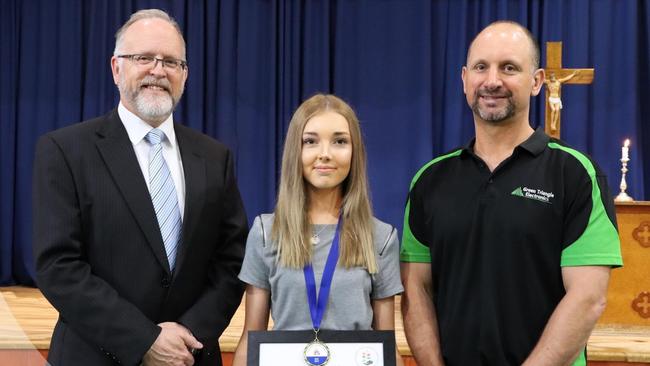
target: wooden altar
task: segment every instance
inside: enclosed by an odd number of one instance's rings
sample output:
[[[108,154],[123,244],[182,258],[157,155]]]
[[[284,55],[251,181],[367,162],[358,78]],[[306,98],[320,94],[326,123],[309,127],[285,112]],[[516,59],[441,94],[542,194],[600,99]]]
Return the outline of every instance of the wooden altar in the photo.
[[[606,309],[599,322],[601,324],[636,325],[650,327],[650,202],[639,202],[616,203],[618,227],[621,240],[621,249],[623,257],[623,267],[612,271],[608,292],[608,301]]]
[[[623,267],[612,271],[608,291],[606,310],[600,319],[588,346],[588,360],[593,361],[628,362],[643,362],[650,365],[650,315],[650,202],[644,201],[634,201],[632,202],[616,203],[617,220],[623,260]],[[646,343],[642,348],[633,349],[627,346],[632,342],[636,342],[640,345]]]

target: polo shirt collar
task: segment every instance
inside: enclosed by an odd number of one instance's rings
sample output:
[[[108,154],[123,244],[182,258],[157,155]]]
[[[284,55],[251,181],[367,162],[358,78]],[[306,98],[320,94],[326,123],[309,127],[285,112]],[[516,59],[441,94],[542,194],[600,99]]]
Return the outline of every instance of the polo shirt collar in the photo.
[[[542,128],[538,128],[529,138],[518,146],[518,147],[527,151],[536,156],[542,153],[545,149],[550,139],[548,135],[544,131]]]
[[[538,128],[530,137],[519,145],[516,147],[527,151],[533,155],[536,156],[542,153],[546,147],[550,139],[548,135],[544,132],[542,128]],[[463,146],[463,150],[462,154],[466,154],[475,155],[474,150],[475,141],[475,137],[468,142]]]

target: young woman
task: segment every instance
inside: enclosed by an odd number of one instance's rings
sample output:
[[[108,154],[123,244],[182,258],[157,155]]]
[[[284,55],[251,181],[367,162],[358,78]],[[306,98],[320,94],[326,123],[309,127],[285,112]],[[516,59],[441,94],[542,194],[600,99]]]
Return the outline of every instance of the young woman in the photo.
[[[234,366],[246,366],[247,336],[249,330],[266,330],[271,310],[275,330],[308,330],[318,327],[309,310],[314,306],[307,293],[308,276],[313,276],[313,289],[331,277],[330,291],[319,329],[342,330],[394,330],[394,295],[403,291],[399,272],[397,230],[373,217],[369,199],[366,171],[366,155],[357,117],[350,106],[336,96],[319,94],[303,102],[292,117],[285,142],[279,191],[274,214],[264,214],[256,218],[248,237],[245,257],[239,278],[246,283],[246,313],[244,330],[234,357]],[[330,267],[326,265],[327,259],[338,245],[339,256]],[[398,356],[398,366],[403,363]]]

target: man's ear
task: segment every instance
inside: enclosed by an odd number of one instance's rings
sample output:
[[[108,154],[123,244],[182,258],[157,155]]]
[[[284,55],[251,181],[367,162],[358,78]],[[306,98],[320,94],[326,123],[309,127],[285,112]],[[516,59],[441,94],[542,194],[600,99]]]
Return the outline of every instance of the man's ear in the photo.
[[[121,67],[119,60],[116,56],[112,56],[110,61],[113,78],[115,85],[118,85],[119,81],[119,74],[121,71]]]
[[[465,66],[463,66],[461,72],[461,77],[463,85],[463,91],[465,95],[466,93],[466,79],[467,67]]]
[[[542,68],[538,68],[533,74],[533,87],[531,93],[532,96],[537,96],[539,93],[543,84],[544,84],[545,76],[545,70]]]

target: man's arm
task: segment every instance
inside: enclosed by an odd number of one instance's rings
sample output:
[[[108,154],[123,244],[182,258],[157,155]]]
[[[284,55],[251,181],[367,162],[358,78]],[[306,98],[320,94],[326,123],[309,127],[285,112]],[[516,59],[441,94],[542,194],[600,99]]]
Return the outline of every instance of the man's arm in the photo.
[[[37,284],[45,296],[59,312],[62,320],[76,333],[110,357],[124,364],[137,364],[159,335],[161,328],[151,321],[135,306],[120,296],[116,290],[104,280],[96,275],[85,258],[87,247],[85,243],[77,184],[82,180],[75,181],[70,163],[71,157],[66,155],[54,138],[48,135],[41,138],[37,144],[35,155],[33,182],[33,246]]]
[[[562,275],[566,293],[552,314],[545,328],[539,341],[523,365],[529,366],[538,365],[570,365],[583,351],[588,339],[595,324],[605,309],[607,287],[611,268],[607,266],[575,266],[562,268]]]
[[[178,322],[187,327],[199,341],[216,342],[218,337],[224,331],[241,302],[244,289],[244,285],[237,277],[241,267],[245,249],[245,243],[248,231],[248,224],[242,201],[236,183],[231,155],[229,151],[225,158],[224,179],[225,183],[224,190],[219,197],[223,197],[220,222],[216,223],[201,223],[204,225],[215,224],[219,225],[218,237],[205,239],[218,246],[212,257],[207,279],[200,279],[206,283],[204,291],[195,303],[179,318]]]
[[[402,295],[402,302],[401,307],[406,337],[412,353],[418,365],[423,366],[444,365],[440,347],[437,319],[432,297],[431,263],[414,263],[402,262],[401,267],[401,275],[405,291]]]
[[[372,326],[374,330],[388,330],[395,331],[395,322],[394,295],[386,298],[372,300],[373,318],[373,322]],[[396,366],[404,366],[404,364],[396,344],[395,346],[396,360]]]

